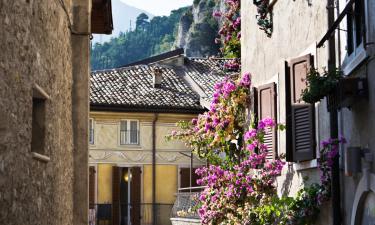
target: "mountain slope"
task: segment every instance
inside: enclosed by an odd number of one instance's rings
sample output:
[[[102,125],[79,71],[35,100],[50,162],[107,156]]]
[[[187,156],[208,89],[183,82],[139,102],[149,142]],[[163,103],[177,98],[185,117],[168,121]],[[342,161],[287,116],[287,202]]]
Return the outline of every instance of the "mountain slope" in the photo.
[[[215,39],[217,35],[219,29],[219,25],[217,20],[212,16],[213,12],[221,7],[223,1],[215,0],[195,0],[193,5],[190,10],[181,17],[178,29],[178,33],[175,44],[179,48],[184,48],[187,56],[192,57],[203,57],[215,55],[219,54],[219,45],[215,44]]]
[[[200,0],[195,2],[193,6],[185,7],[172,11],[169,16],[156,16],[151,19],[146,15],[142,14],[133,23],[137,25],[134,30],[122,33],[117,37],[111,39],[107,42],[93,44],[91,54],[91,62],[92,70],[97,70],[118,67],[156,55],[180,47],[185,48],[185,52],[188,57],[202,57],[218,55],[220,46],[214,43],[219,27],[218,22],[213,18],[212,13],[218,6],[220,0]]]
[[[120,0],[112,0],[112,9],[113,21],[114,29],[112,35],[94,35],[93,44],[97,43],[101,43],[109,41],[111,38],[119,36],[120,32],[126,32],[130,30],[130,22],[133,31],[135,28],[135,21],[139,14],[144,13],[150,17],[152,19],[153,15],[143,10],[128,5]]]

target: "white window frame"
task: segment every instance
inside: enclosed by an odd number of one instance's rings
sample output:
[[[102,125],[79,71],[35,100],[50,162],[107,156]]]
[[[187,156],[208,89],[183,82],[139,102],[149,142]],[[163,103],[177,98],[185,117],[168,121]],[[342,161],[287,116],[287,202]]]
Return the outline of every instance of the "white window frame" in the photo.
[[[89,143],[90,145],[94,145],[95,143],[95,122],[93,118],[89,118]],[[91,130],[90,128],[91,125]]]
[[[119,145],[121,146],[132,145],[132,146],[136,145],[140,145],[140,125],[139,120],[129,119],[124,119],[119,122],[118,130],[119,132]],[[131,142],[131,132],[130,128],[131,122],[136,122],[137,124],[137,141],[135,142]],[[127,125],[126,136],[125,142],[122,142],[122,136],[121,132],[122,132],[121,128],[121,124],[124,122],[126,122]]]
[[[355,16],[353,16],[352,19],[352,30],[349,31],[349,27],[347,27],[348,22],[346,22],[346,30],[347,40],[349,39],[348,32],[351,32],[353,37],[352,40],[353,50],[349,55],[348,53],[348,49],[346,49],[346,56],[342,64],[342,69],[344,73],[344,75],[350,75],[353,71],[355,69],[368,57],[368,54],[365,48],[365,43],[367,39],[366,35],[362,34],[362,40],[361,44],[357,46],[356,25]],[[368,19],[367,10],[367,1],[363,0],[364,8],[363,20],[364,24],[364,32],[367,33],[367,17]],[[350,19],[348,18],[350,17],[346,16],[346,20]],[[346,48],[348,48],[347,43],[346,44]],[[355,4],[354,2],[354,6],[355,8]]]

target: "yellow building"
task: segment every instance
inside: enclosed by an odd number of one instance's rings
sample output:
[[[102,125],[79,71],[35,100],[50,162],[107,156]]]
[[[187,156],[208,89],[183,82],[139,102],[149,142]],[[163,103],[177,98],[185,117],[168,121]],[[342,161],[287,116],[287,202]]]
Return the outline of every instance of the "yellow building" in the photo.
[[[107,220],[114,224],[152,224],[153,219],[158,224],[166,225],[170,223],[169,218],[178,188],[195,186],[197,177],[194,173],[190,176],[190,164],[195,168],[206,163],[195,158],[191,161],[191,150],[179,141],[167,141],[165,137],[178,128],[175,126],[178,121],[189,121],[200,113],[204,112],[214,83],[224,78],[221,67],[225,61],[221,59],[189,59],[184,57],[181,50],[176,50],[122,68],[91,72],[90,102],[90,205],[91,211],[96,213],[96,220]]]

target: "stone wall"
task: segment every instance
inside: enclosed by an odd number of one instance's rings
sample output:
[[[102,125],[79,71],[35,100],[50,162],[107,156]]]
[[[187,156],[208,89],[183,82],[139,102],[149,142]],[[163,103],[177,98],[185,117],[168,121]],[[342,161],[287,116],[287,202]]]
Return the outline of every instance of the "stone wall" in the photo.
[[[76,104],[72,101],[73,65],[71,33],[68,28],[68,18],[59,2],[47,0],[0,1],[0,26],[1,30],[0,41],[1,45],[0,64],[0,224],[28,224],[42,225],[59,224],[64,225],[73,224],[73,180],[73,149],[72,104]],[[31,151],[33,84],[39,85],[51,98],[46,101],[45,124],[45,142],[44,157],[48,162],[35,158]],[[72,0],[63,0],[65,7],[72,18]],[[82,59],[81,65],[85,64],[88,59]],[[80,105],[74,105],[79,110]],[[88,215],[81,215],[84,219]]]

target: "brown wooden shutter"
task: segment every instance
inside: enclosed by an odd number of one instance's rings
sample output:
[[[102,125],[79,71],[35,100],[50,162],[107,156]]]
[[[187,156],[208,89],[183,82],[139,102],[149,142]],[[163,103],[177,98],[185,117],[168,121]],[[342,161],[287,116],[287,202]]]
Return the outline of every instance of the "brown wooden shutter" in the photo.
[[[190,187],[190,168],[180,168],[180,188],[185,188]]]
[[[119,167],[113,166],[112,177],[112,225],[120,225],[120,178],[121,180],[120,175],[121,175]]]
[[[313,66],[313,58],[310,54],[292,60],[287,64],[286,85],[287,125],[287,161],[292,161],[294,162],[310,160],[315,158],[315,126],[314,105],[303,102],[301,98],[302,90],[306,88],[306,75]]]
[[[94,209],[95,207],[95,190],[95,172],[96,174],[95,168],[94,166],[90,166],[89,169],[89,207],[90,209]]]
[[[277,121],[277,112],[276,101],[277,103],[276,94],[276,83],[268,83],[270,84],[263,85],[257,88],[256,94],[257,114],[258,120],[266,118],[271,118],[275,121]],[[275,127],[271,129],[267,130],[266,134],[264,138],[264,143],[268,146],[268,150],[267,159],[275,159],[277,156],[277,131]]]
[[[180,168],[180,188],[185,188],[190,187],[190,168]],[[192,187],[196,187],[198,186],[197,181],[199,178],[199,177],[195,172],[196,168],[193,168],[192,173]],[[189,192],[189,190],[185,190],[181,192]]]
[[[139,167],[133,167],[130,169],[132,178],[131,177],[130,191],[131,195],[130,197],[131,209],[130,207],[131,223],[133,225],[140,225],[141,219],[141,168]]]

